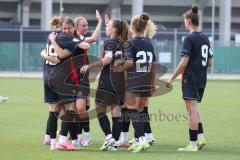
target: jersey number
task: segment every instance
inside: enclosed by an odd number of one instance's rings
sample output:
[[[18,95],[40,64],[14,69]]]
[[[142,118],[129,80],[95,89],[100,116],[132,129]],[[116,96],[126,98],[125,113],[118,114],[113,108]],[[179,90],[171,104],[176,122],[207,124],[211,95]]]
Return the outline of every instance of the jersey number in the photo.
[[[136,72],[150,72],[151,70],[152,64],[151,64],[153,60],[153,56],[152,52],[139,51],[136,55],[137,58],[142,57],[142,58],[137,60],[136,63]]]
[[[54,49],[52,45],[48,45],[47,43],[47,54],[50,56],[56,56],[57,58],[57,54],[54,50]],[[48,61],[46,61],[46,64],[53,65],[57,65]]]
[[[202,66],[206,66],[207,65],[208,57],[208,53],[209,49],[207,45],[203,45],[201,48],[202,57],[204,58],[202,61]]]

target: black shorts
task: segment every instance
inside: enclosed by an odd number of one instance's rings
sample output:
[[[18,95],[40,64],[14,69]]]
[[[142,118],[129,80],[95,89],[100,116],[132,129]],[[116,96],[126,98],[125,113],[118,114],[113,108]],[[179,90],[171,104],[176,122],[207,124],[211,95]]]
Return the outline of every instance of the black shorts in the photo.
[[[111,74],[111,78],[110,76],[101,76],[99,80],[98,86],[96,94],[95,103],[98,105],[122,105],[124,104],[125,88],[124,74],[119,74],[117,75]],[[117,80],[118,78],[118,82],[117,84]],[[122,84],[119,84],[120,83]]]
[[[204,91],[205,88],[196,88],[189,86],[183,86],[182,89],[182,98],[185,100],[197,100],[198,103],[200,103],[203,97]]]
[[[133,73],[128,73],[128,75],[126,87],[127,91],[128,91],[142,98],[147,98],[152,96],[152,81],[151,72],[131,72]]]
[[[59,93],[58,93],[50,88],[49,87],[48,85],[44,85],[44,102],[47,103],[59,103],[57,104],[69,103],[75,101],[75,99],[76,99],[74,95],[70,96],[72,95],[66,95]]]
[[[49,77],[52,73],[53,71],[54,73],[54,66],[47,66],[47,64],[44,68],[44,77],[43,75],[44,79],[44,102],[47,103],[59,103],[59,104],[63,103],[67,103],[75,101],[75,95],[73,94],[64,94],[56,91],[50,87],[49,78]]]

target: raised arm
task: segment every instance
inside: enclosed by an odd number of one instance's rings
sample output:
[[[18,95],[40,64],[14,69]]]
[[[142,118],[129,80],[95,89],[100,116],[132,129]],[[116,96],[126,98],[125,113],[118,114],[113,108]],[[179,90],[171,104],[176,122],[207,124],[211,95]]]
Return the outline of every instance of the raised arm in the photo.
[[[91,37],[87,37],[85,38],[85,42],[89,43],[93,43],[94,42],[98,39],[101,32],[101,30],[102,20],[101,15],[100,15],[98,10],[96,10],[96,17],[98,21],[98,23],[94,32]]]

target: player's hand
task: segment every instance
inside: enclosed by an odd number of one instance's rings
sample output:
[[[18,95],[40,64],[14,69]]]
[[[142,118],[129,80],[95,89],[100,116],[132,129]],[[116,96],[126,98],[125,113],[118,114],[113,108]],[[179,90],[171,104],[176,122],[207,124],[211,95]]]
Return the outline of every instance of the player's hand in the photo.
[[[56,41],[57,33],[56,32],[52,32],[49,36],[49,38],[51,42]]]
[[[85,65],[81,67],[80,71],[83,75],[84,74],[89,70],[89,66],[87,65]]]
[[[107,24],[108,24],[110,20],[108,16],[109,15],[105,15],[105,26],[107,26]]]
[[[166,87],[169,88],[170,88],[171,84],[172,84],[172,80],[170,79],[166,81]]]
[[[96,17],[99,23],[102,23],[102,19],[100,14],[98,10],[96,10]]]
[[[60,61],[57,56],[48,56],[47,59],[48,61],[54,64],[56,64],[60,63]]]

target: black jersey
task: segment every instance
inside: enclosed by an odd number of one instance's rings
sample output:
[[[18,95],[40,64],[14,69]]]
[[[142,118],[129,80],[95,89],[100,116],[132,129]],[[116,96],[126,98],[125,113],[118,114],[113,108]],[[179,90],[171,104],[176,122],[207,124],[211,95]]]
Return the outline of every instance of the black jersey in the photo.
[[[74,36],[67,35],[62,33],[58,33],[56,40],[57,44],[62,48],[66,50],[72,55],[74,54],[76,50],[79,43],[81,43],[81,40],[73,37]],[[57,56],[57,54],[54,49],[52,45],[50,40],[48,39],[46,48],[47,50],[48,55],[51,56]],[[45,63],[45,64],[50,65],[56,65],[46,60]],[[69,57],[62,59],[61,58],[60,63],[68,58]]]
[[[123,101],[124,101],[125,85],[124,72],[119,73],[115,73],[111,71],[111,66],[118,65],[119,63],[123,63],[124,55],[124,53],[120,47],[121,40],[117,38],[112,38],[104,41],[104,51],[102,56],[104,56],[101,58],[108,57],[112,59],[111,64],[107,65],[102,68],[101,73],[99,80],[98,87],[96,95],[96,100],[95,100],[97,104],[113,105],[114,104],[122,105]]]
[[[155,55],[153,46],[149,38],[141,37],[136,37],[132,39],[132,46],[130,50],[128,52],[128,58],[133,60],[134,64],[133,68],[129,71],[129,73],[132,72],[141,72],[139,73],[151,72],[151,67],[153,62],[155,62]]]
[[[102,58],[107,57],[113,58],[112,59],[111,64],[107,65],[102,68],[101,75],[107,74],[106,75],[110,73],[111,69],[111,67],[109,66],[115,65],[115,66],[119,64],[117,63],[122,63],[124,58],[124,54],[123,50],[119,47],[119,45],[121,41],[120,39],[116,38],[113,38],[105,40],[103,45],[104,47],[104,51],[102,57]]]
[[[154,64],[156,57],[155,59],[154,49],[152,44],[149,38],[141,37],[136,37],[132,39],[132,46],[130,50],[129,49],[127,58],[133,60],[133,67],[128,71],[127,78],[127,90],[141,97],[150,97],[152,93],[152,85],[153,80],[152,73],[153,72],[152,67]]]
[[[184,71],[183,76],[182,82],[183,86],[187,86],[199,88],[204,88],[206,84],[207,78],[208,59],[212,58],[212,53],[210,47],[210,43],[207,36],[201,32],[194,32],[190,34],[185,38],[182,50],[181,56],[185,56],[189,58],[189,61]]]
[[[70,64],[66,61],[64,61],[70,57],[66,57],[68,58],[61,59],[59,64],[54,64],[48,61],[45,61],[44,74],[44,88],[45,102],[50,103],[62,103],[71,102],[75,100],[75,97],[73,93],[73,89],[67,84],[71,84],[68,79],[66,83],[65,82],[66,75],[67,77],[70,72]],[[56,41],[60,47],[67,50],[71,55],[75,52],[76,48],[76,47],[80,42],[79,40],[74,38],[74,37],[60,33],[59,33],[57,37]],[[48,38],[47,47],[47,52],[49,56],[57,56],[57,54],[54,50],[50,40]],[[59,65],[62,64],[64,65]]]

